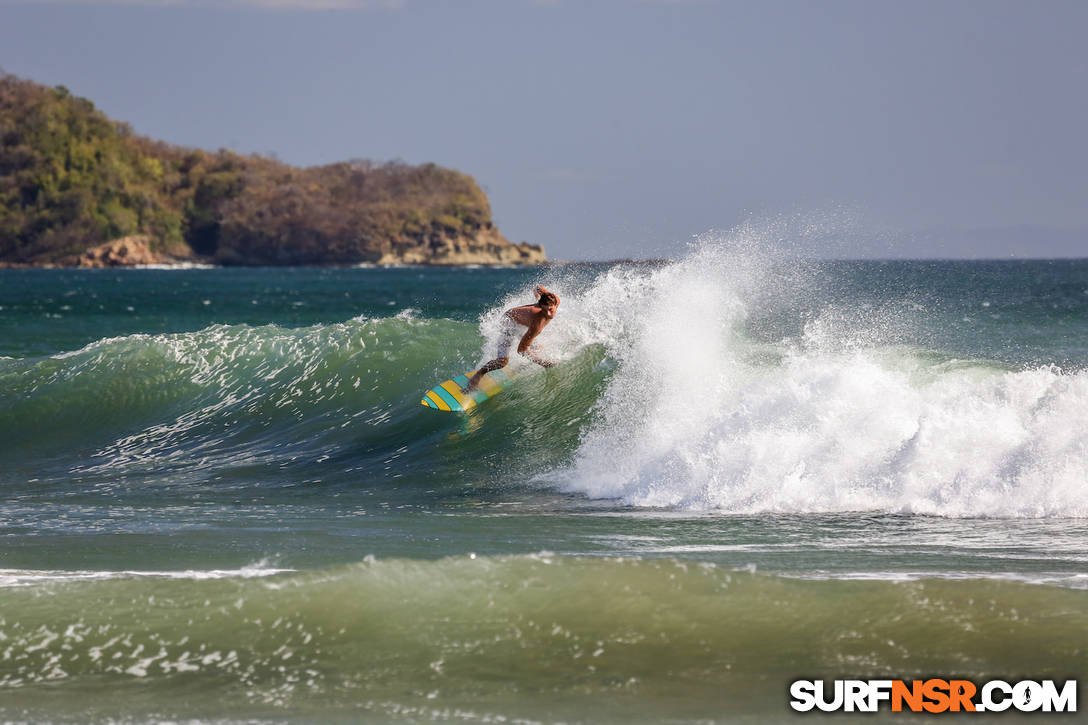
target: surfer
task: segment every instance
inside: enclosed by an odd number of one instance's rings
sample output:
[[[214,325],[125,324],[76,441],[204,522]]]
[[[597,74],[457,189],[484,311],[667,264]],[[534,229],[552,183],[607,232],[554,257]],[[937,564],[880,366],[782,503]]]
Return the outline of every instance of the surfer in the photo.
[[[521,334],[521,338],[516,351],[533,362],[546,368],[553,366],[554,362],[539,357],[531,348],[532,342],[543,329],[554,317],[560,301],[558,295],[539,285],[533,290],[538,297],[537,302],[509,309],[504,313],[501,326],[497,357],[479,368],[462,391],[470,392],[475,390],[484,374],[505,367],[509,362],[509,353],[515,339]],[[522,334],[520,328],[524,327],[528,329]]]

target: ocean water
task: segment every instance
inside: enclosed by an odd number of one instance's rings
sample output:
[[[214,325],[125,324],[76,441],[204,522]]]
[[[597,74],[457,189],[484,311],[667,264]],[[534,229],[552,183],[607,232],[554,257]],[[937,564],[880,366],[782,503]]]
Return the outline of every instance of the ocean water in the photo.
[[[811,262],[733,236],[703,239],[677,258],[654,264],[576,265],[542,269],[420,269],[0,270],[0,722],[414,723],[792,722],[787,685],[796,678],[1083,679],[1088,663],[1088,261]],[[527,368],[510,389],[465,417],[420,406],[423,390],[490,357],[503,308],[526,301],[541,281],[562,296],[559,314],[538,340],[555,369]]]

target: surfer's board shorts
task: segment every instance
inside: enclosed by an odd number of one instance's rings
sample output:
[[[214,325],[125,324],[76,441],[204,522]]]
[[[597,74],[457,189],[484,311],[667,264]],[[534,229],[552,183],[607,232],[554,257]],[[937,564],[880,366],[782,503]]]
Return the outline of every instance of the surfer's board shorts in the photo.
[[[520,329],[521,325],[508,316],[504,316],[500,328],[500,333],[498,347],[497,358],[504,358],[509,357],[511,349],[515,343],[522,335]]]

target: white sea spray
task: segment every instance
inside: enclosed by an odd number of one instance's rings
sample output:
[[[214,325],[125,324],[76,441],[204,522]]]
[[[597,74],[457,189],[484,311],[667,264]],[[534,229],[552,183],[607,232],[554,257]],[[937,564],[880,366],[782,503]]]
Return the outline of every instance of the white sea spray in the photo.
[[[618,364],[569,469],[558,476],[564,488],[594,497],[618,499],[629,505],[743,513],[768,512],[887,511],[950,516],[1041,517],[1088,515],[1088,373],[1044,365],[1013,368],[982,359],[950,360],[904,342],[903,321],[887,310],[839,309],[830,304],[803,325],[803,334],[770,342],[750,336],[745,327],[768,306],[788,304],[790,297],[811,295],[801,262],[762,249],[763,242],[746,229],[715,239],[705,239],[685,257],[656,269],[613,269],[564,302],[575,321],[562,329],[567,347],[599,341]]]

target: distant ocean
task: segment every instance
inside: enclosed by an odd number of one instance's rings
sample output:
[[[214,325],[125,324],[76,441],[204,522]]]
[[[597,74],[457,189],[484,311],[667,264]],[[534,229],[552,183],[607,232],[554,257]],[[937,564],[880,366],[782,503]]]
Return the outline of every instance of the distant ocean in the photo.
[[[797,722],[787,690],[793,679],[956,677],[978,681],[1083,677],[1088,663],[1088,261],[814,262],[754,252],[719,240],[659,264],[575,265],[537,269],[379,269],[0,270],[0,722],[397,723],[610,723]],[[464,418],[420,406],[425,389],[492,356],[503,309],[527,301],[540,281],[561,295],[559,314],[538,340],[543,353],[562,361],[554,369],[527,368],[511,388]]]

